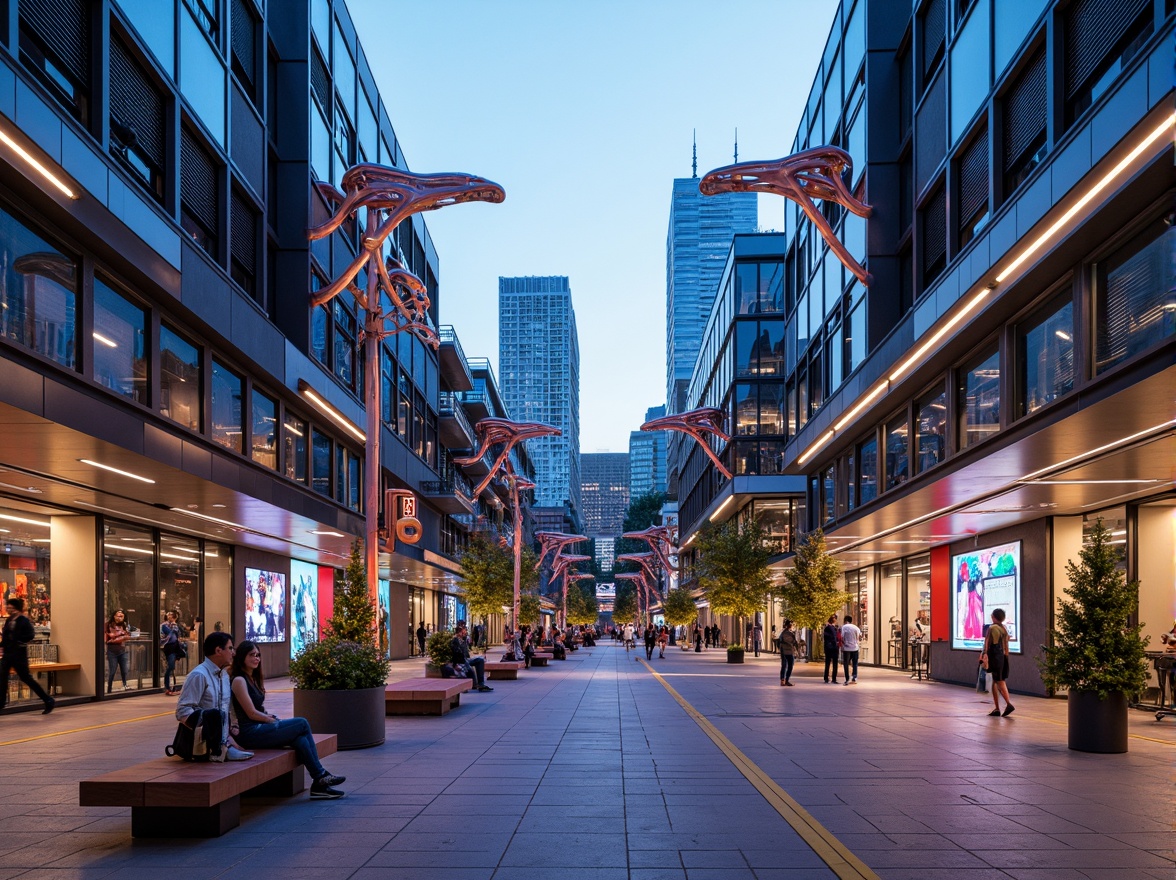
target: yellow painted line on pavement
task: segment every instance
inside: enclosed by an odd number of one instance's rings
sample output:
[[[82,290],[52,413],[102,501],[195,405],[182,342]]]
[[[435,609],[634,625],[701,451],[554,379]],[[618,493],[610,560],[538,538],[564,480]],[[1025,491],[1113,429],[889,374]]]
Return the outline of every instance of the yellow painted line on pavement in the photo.
[[[0,747],[24,743],[83,732],[95,730],[169,716],[174,716],[174,712],[169,711],[150,715],[116,721],[95,725],[41,734],[24,738],[0,742]]]
[[[1068,727],[1068,722],[1051,719],[1037,717],[1020,713],[1016,713],[1016,721],[1034,721],[1064,727]],[[1139,734],[1129,733],[1127,737],[1171,746],[1176,746],[1176,741],[1160,739]]]
[[[744,754],[666,681],[664,676],[642,661],[649,671],[764,798],[841,880],[878,880],[878,876],[750,759]]]

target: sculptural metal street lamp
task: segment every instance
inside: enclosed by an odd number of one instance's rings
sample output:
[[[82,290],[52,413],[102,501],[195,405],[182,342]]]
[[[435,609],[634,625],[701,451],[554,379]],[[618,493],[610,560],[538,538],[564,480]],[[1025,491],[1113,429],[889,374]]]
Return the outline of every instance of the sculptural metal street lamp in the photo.
[[[359,338],[364,350],[364,380],[366,415],[365,450],[365,559],[369,595],[373,603],[378,602],[379,533],[378,518],[382,470],[380,458],[381,414],[381,339],[402,332],[410,332],[435,349],[439,343],[436,333],[428,324],[429,301],[424,283],[384,252],[385,242],[400,223],[415,214],[455,204],[477,201],[500,203],[506,198],[502,186],[469,174],[418,174],[363,162],[348,169],[341,179],[342,191],[322,180],[313,184],[316,190],[331,206],[334,212],[326,222],[307,231],[308,240],[315,241],[331,235],[348,221],[358,222],[361,208],[366,214],[360,247],[348,266],[328,285],[310,294],[311,308],[321,307],[346,290],[352,294],[365,313]],[[365,272],[363,287],[356,283],[360,273]],[[390,301],[391,308],[385,311],[383,299]],[[392,510],[386,512],[391,523]]]
[[[846,151],[837,147],[825,145],[811,148],[774,161],[737,163],[712,170],[703,176],[699,183],[699,191],[704,195],[739,192],[775,194],[792,200],[799,206],[840,262],[866,286],[871,285],[872,277],[848,251],[837,237],[824,214],[813,204],[813,199],[836,203],[857,216],[869,218],[872,208],[854,197],[843,180],[845,172],[852,169],[852,159]]]
[[[619,580],[627,580],[635,582],[638,589],[638,609],[639,617],[644,616],[648,622],[650,604],[648,594],[649,586],[647,582],[647,573],[643,570],[635,572],[626,572],[614,574],[614,579]],[[642,598],[645,598],[645,610],[642,612]]]
[[[732,479],[732,474],[729,469],[710,447],[707,436],[712,435],[724,442],[730,441],[730,437],[725,430],[725,414],[723,410],[712,407],[703,407],[683,413],[669,415],[644,422],[639,429],[644,431],[672,430],[687,434],[695,440],[725,478]]]
[[[584,555],[560,555],[553,560],[552,573],[553,580],[557,577],[561,578],[562,606],[561,627],[566,627],[567,588],[569,579],[581,576],[571,567],[578,563],[591,561],[592,557]]]
[[[517,422],[495,417],[488,417],[477,422],[474,429],[480,442],[478,448],[469,456],[454,459],[455,463],[464,466],[472,465],[484,456],[490,449],[492,445],[501,444],[502,448],[496,457],[488,473],[475,488],[472,494],[474,499],[499,475],[508,482],[513,517],[513,552],[514,558],[512,628],[517,628],[518,623],[521,577],[522,525],[520,492],[535,488],[535,483],[524,477],[515,473],[510,458],[510,453],[516,445],[530,439],[547,436],[559,436],[563,432],[558,428],[534,422]]]
[[[662,568],[667,574],[676,567],[671,558],[677,556],[680,550],[676,545],[678,527],[671,525],[663,526],[651,526],[644,530],[624,533],[623,538],[642,541],[648,544]]]

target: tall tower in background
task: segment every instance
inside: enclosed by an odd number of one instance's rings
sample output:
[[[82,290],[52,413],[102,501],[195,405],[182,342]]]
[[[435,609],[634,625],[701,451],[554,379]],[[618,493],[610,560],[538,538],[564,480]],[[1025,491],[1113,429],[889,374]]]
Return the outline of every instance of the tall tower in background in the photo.
[[[589,537],[619,537],[622,533],[625,516],[629,505],[630,463],[628,453],[586,453],[581,456],[582,470],[581,480],[583,508],[583,521],[585,532]]]
[[[664,493],[667,489],[667,432],[661,431],[648,432],[632,431],[629,440],[629,456],[630,478],[629,487],[630,499],[635,499],[650,492]],[[666,415],[666,406],[648,408],[645,417],[645,422]]]
[[[577,330],[568,277],[562,276],[499,277],[499,367],[503,400],[513,420],[538,422],[561,428],[562,436],[529,440],[527,449],[536,467],[536,508],[567,508],[568,526],[577,525],[581,518],[579,430],[579,354]]]
[[[697,154],[695,145],[692,178],[674,179],[667,242],[666,327],[667,413],[684,411],[686,389],[692,374],[705,326],[733,237],[736,233],[755,233],[757,225],[757,198],[756,194],[740,193],[705,197],[698,191]]]

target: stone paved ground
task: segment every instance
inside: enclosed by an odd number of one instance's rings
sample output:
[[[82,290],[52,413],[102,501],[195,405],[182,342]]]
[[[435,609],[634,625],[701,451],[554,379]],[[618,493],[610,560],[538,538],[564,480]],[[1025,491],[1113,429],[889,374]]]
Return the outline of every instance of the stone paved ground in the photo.
[[[1065,703],[1021,697],[1010,719],[988,719],[986,699],[963,687],[911,682],[897,672],[864,668],[857,688],[822,684],[817,666],[798,666],[794,688],[779,688],[772,657],[727,666],[720,651],[699,655],[674,649],[648,667],[609,643],[463,699],[462,707],[442,718],[389,719],[384,747],[332,756],[326,766],[349,777],[342,801],[247,801],[239,828],[209,841],[131,841],[128,810],[77,807],[77,780],[159,754],[174,730],[171,699],[153,696],[0,718],[0,751],[8,784],[0,788],[0,879],[141,878],[408,878],[412,880],[504,880],[564,877],[603,880],[722,880],[832,877],[832,871],[672,697],[663,680],[881,878],[1005,878],[1176,878],[1176,717],[1157,723],[1148,713],[1133,712],[1130,753],[1095,757],[1066,750]],[[282,716],[290,712],[291,695],[271,692],[270,707]],[[394,663],[393,679],[419,675],[419,661]]]

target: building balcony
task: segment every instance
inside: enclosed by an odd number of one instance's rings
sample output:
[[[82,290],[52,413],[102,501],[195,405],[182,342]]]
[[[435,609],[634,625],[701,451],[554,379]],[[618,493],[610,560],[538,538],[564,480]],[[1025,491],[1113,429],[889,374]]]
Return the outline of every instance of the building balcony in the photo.
[[[422,481],[419,486],[422,497],[426,498],[431,506],[444,513],[453,515],[472,514],[473,506],[471,499],[473,487],[464,476],[454,473],[441,480]]]
[[[468,363],[454,328],[450,325],[442,325],[438,332],[440,343],[438,355],[441,378],[449,388],[455,391],[470,391],[475,387]]]
[[[477,446],[475,434],[472,426],[466,416],[461,402],[455,392],[441,392],[439,396],[439,413],[438,428],[442,445],[451,450],[463,450]]]
[[[474,424],[484,418],[490,417],[491,411],[485,390],[476,389],[474,390],[461,392],[461,402],[465,408],[468,415]]]

